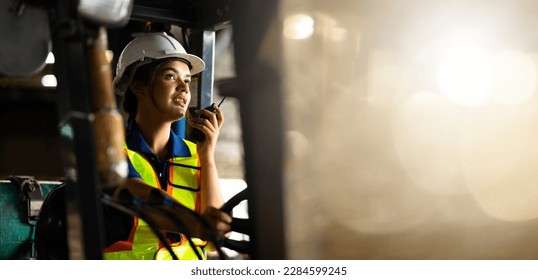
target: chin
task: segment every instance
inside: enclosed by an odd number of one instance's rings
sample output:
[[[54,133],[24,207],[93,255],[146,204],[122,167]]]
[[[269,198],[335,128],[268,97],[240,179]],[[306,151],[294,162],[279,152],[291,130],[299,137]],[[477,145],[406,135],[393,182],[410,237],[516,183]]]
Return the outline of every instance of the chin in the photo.
[[[178,120],[182,119],[186,116],[185,112],[180,112],[180,113],[176,115],[177,119]]]

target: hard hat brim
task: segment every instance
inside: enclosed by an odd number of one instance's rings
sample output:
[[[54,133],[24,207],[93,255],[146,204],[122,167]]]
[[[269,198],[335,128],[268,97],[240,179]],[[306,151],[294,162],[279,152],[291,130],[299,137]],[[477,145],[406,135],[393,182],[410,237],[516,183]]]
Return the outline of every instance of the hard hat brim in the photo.
[[[203,60],[197,56],[189,54],[177,54],[171,57],[177,57],[182,58],[190,62],[192,66],[191,73],[191,75],[195,75],[201,72],[205,69],[205,64]]]

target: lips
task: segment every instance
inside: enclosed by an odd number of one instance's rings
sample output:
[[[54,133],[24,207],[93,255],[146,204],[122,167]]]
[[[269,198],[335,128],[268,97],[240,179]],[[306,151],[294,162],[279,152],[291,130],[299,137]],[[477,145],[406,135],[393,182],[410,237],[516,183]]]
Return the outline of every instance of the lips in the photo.
[[[172,100],[174,101],[172,102],[178,105],[185,106],[186,103],[184,99],[179,97],[174,97]]]

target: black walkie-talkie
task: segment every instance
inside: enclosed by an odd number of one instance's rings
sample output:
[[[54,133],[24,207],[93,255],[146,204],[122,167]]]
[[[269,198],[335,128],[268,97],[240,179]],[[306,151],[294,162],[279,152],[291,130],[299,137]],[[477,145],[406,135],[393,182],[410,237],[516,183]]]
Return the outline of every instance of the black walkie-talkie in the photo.
[[[191,128],[191,139],[196,142],[202,142],[205,140],[205,136],[202,131],[198,130],[200,129]],[[189,114],[194,118],[203,118],[207,119],[207,118],[204,114],[199,115],[195,113],[196,108],[189,108]],[[216,114],[213,104],[203,109],[208,110]],[[219,108],[226,98],[226,96],[224,96],[217,106]]]

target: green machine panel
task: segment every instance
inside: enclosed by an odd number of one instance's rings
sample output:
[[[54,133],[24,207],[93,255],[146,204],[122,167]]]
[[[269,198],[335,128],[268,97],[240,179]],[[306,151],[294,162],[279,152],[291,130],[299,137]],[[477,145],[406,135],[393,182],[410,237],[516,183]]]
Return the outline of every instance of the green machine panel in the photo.
[[[40,210],[41,201],[34,202],[31,207],[29,201],[34,201],[25,196],[25,193],[18,184],[14,183],[10,180],[0,180],[0,259],[5,260],[10,260],[32,259],[35,255],[34,245],[33,247],[35,232],[35,221],[29,219],[29,216],[36,215],[36,208]],[[37,181],[41,187],[42,192],[44,199],[54,189],[64,183],[57,181]]]

